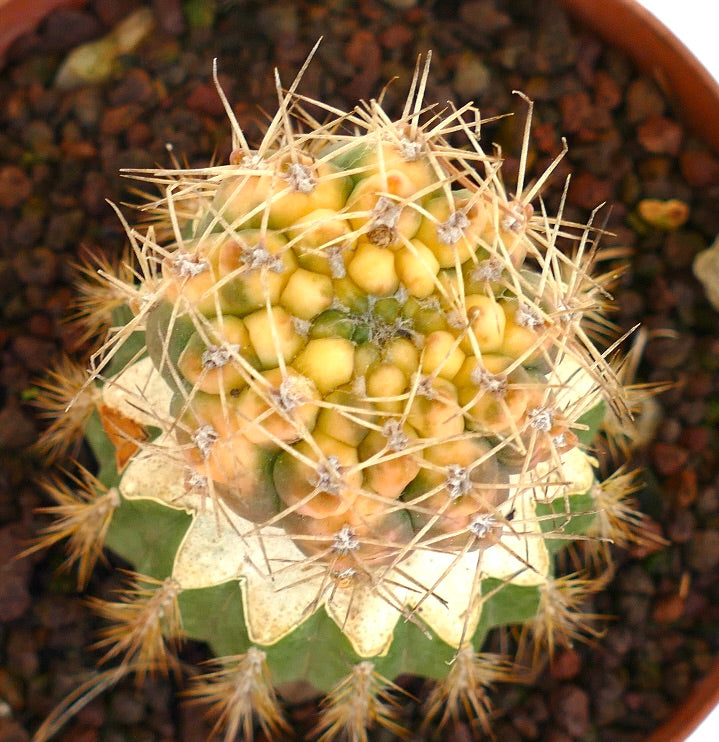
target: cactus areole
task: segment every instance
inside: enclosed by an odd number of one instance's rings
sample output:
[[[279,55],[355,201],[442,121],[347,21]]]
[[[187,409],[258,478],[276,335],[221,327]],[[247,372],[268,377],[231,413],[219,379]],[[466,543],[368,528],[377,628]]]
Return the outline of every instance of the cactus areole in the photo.
[[[260,144],[248,143],[225,99],[235,145],[228,165],[135,173],[160,187],[163,196],[145,206],[153,222],[141,231],[127,225],[133,260],[113,274],[103,269],[86,320],[96,323],[112,307],[110,327],[74,400],[87,411],[84,433],[98,460],[97,476],[85,475],[84,508],[95,508],[82,524],[135,567],[138,587],[100,611],[123,624],[104,638],[110,656],[124,657],[122,669],[142,674],[167,667],[173,641],[188,636],[209,642],[223,669],[205,677],[205,697],[228,705],[221,720],[247,725],[253,713],[271,730],[280,724],[273,688],[301,679],[331,696],[321,731],[326,739],[355,722],[341,708],[365,687],[380,706],[363,723],[394,724],[391,703],[382,696],[402,672],[422,675],[445,683],[444,704],[475,695],[467,672],[451,675],[462,662],[477,670],[485,637],[494,626],[527,626],[548,646],[579,631],[568,614],[573,598],[551,605],[567,578],[555,577],[554,554],[568,541],[613,537],[599,528],[604,485],[596,480],[590,444],[605,413],[624,414],[624,389],[601,343],[607,276],[591,278],[599,231],[548,215],[538,196],[549,172],[526,184],[527,132],[514,191],[503,183],[501,153],[480,146],[481,117],[473,106],[438,108],[423,103],[427,64],[416,71],[402,114],[393,121],[374,99],[347,113],[308,99],[278,83],[279,109]],[[155,647],[119,609],[145,616],[151,603],[158,628]],[[221,683],[250,676],[241,711]],[[66,513],[64,535],[77,534]]]

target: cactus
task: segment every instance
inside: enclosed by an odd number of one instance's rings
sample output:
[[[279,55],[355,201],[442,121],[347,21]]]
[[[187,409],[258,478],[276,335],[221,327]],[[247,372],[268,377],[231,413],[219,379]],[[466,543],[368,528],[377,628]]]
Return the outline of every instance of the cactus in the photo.
[[[553,167],[535,182],[525,184],[531,104],[515,191],[508,192],[501,177],[502,153],[482,150],[479,112],[471,105],[439,111],[423,102],[430,60],[416,70],[402,114],[393,121],[374,99],[346,113],[297,93],[301,73],[286,92],[277,80],[279,107],[260,144],[251,148],[218,84],[232,126],[234,146],[228,165],[135,173],[162,190],[143,207],[149,222],[141,231],[125,223],[132,253],[118,264],[83,269],[78,313],[87,337],[105,335],[85,374],[66,363],[45,385],[44,403],[52,421],[42,445],[47,456],[64,454],[73,436],[84,435],[97,460],[97,471],[77,470],[48,484],[54,518],[35,548],[67,538],[68,563],[77,563],[83,587],[104,544],[134,565],[131,583],[117,601],[93,601],[109,625],[99,643],[116,665],[92,679],[47,721],[38,738],[46,738],[85,700],[132,671],[138,676],[177,670],[176,647],[185,636],[206,641],[218,658],[215,670],[196,677],[190,695],[209,702],[226,739],[251,738],[254,724],[279,737],[285,728],[280,699],[293,682],[303,681],[327,696],[315,735],[363,740],[374,723],[402,735],[396,676],[407,672],[437,680],[427,704],[427,718],[470,713],[487,729],[492,722],[488,686],[523,676],[509,658],[481,651],[493,627],[518,627],[521,647],[533,642],[531,655],[594,630],[581,601],[601,586],[609,554],[583,545],[639,537],[642,521],[630,502],[636,479],[625,471],[599,482],[592,445],[605,412],[629,426],[628,400],[605,316],[612,273],[592,277],[601,230],[551,217],[538,197]],[[556,554],[571,542],[574,559],[597,557],[565,577],[556,570]]]

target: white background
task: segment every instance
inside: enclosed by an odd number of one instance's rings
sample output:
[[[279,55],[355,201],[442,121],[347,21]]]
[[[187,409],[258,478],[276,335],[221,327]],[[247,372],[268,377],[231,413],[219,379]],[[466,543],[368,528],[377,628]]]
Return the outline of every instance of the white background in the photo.
[[[717,28],[716,7],[711,0],[639,0],[639,2],[661,20],[699,59],[715,78],[719,80],[719,47],[717,41]]]
[[[719,44],[717,39],[716,8],[712,9],[713,3],[709,0],[638,0],[642,4],[663,22],[695,55],[715,78],[719,81]],[[688,742],[717,742],[719,738],[719,706],[705,720],[694,733],[689,736]]]

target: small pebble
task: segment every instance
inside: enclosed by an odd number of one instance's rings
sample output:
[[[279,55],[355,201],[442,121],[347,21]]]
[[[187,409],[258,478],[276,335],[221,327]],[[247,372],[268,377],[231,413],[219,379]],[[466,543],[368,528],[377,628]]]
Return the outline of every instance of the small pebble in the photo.
[[[654,153],[676,155],[681,148],[683,136],[683,128],[677,123],[663,116],[652,116],[644,121],[638,129],[637,134],[638,140],[647,152]]]
[[[180,0],[152,0],[152,7],[160,29],[165,33],[172,36],[180,36],[186,29],[186,24]]]
[[[657,199],[644,199],[638,205],[637,210],[641,218],[648,224],[656,228],[668,231],[673,231],[685,224],[689,216],[689,205],[676,199],[671,199],[664,201]]]
[[[681,153],[680,160],[680,165],[682,174],[689,184],[694,187],[704,188],[705,187],[719,184],[719,157],[704,149],[700,150],[688,149]]]
[[[5,209],[10,209],[14,208],[20,204],[30,195],[32,186],[30,179],[22,169],[14,165],[3,165],[0,169],[0,208]]]
[[[390,50],[397,50],[409,44],[413,38],[412,30],[404,24],[396,23],[389,26],[383,30],[380,36],[380,42],[382,46]]]
[[[192,90],[187,98],[186,103],[188,109],[199,113],[203,113],[215,116],[219,116],[224,110],[222,102],[214,85],[207,83],[203,83],[195,86]]]
[[[485,92],[489,85],[491,77],[490,71],[483,63],[479,57],[473,54],[462,54],[459,59],[454,73],[453,82],[453,86],[458,95],[464,100],[473,100]]]
[[[660,92],[654,83],[645,78],[636,78],[628,87],[625,100],[627,120],[631,123],[639,123],[650,117],[663,114],[666,105]]]
[[[719,567],[719,531],[701,529],[695,531],[694,535],[688,546],[688,564],[699,573],[705,573],[713,571]]]
[[[577,651],[571,648],[567,648],[559,651],[552,660],[550,667],[550,675],[553,679],[560,680],[570,680],[577,676],[581,669],[582,665],[582,661],[580,656]]]
[[[655,603],[651,614],[652,620],[658,623],[672,623],[680,619],[684,613],[685,599],[678,595],[670,595],[658,599]]]
[[[552,695],[551,704],[554,722],[574,738],[582,738],[589,729],[589,696],[585,690],[576,685],[566,684],[560,686]]]
[[[141,108],[135,104],[125,104],[107,109],[103,114],[100,124],[100,130],[103,135],[108,136],[116,136],[127,130],[131,124],[135,122],[142,114]]]
[[[23,615],[31,605],[31,597],[29,591],[29,581],[31,564],[28,560],[16,558],[26,547],[29,534],[21,531],[17,525],[11,524],[0,528],[0,623],[12,621]],[[21,434],[18,424],[11,421],[6,414],[7,406],[0,411],[0,450],[6,447],[8,430],[12,429]]]
[[[665,476],[676,474],[686,465],[689,457],[689,452],[684,448],[675,444],[659,442],[655,442],[652,447],[652,458],[654,465],[658,472]]]

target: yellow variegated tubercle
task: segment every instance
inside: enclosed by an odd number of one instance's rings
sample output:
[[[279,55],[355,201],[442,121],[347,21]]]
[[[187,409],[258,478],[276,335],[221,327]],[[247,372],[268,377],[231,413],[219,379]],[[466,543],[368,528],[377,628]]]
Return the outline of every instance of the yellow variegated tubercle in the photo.
[[[137,569],[136,586],[100,612],[121,624],[110,627],[103,643],[123,662],[106,684],[128,670],[143,674],[174,665],[156,657],[185,635],[207,641],[220,658],[217,671],[201,677],[193,694],[211,702],[226,733],[252,735],[253,720],[274,735],[283,729],[279,696],[300,680],[329,695],[317,736],[365,739],[365,727],[377,722],[396,730],[399,721],[393,679],[404,672],[425,675],[439,682],[428,712],[450,703],[449,715],[471,708],[488,724],[485,685],[511,676],[506,660],[480,653],[488,632],[495,626],[531,626],[547,645],[576,635],[582,616],[571,617],[578,584],[591,591],[588,575],[559,579],[553,557],[565,542],[588,539],[600,503],[590,443],[607,406],[618,419],[626,412],[622,385],[597,340],[605,333],[606,277],[591,277],[599,232],[548,215],[538,196],[550,172],[525,184],[529,121],[515,189],[508,192],[501,177],[502,153],[481,148],[479,114],[472,105],[442,110],[423,104],[429,66],[416,72],[403,111],[394,120],[373,100],[345,113],[302,96],[277,84],[280,107],[259,144],[248,143],[227,102],[235,148],[227,165],[136,173],[162,189],[162,197],[146,205],[153,222],[144,232],[126,225],[134,259],[114,274],[106,264],[80,304],[91,332],[110,327],[84,381],[74,386],[72,430],[84,430],[98,461],[98,473],[85,477],[87,492],[72,502],[67,489],[43,543],[70,535],[70,561],[79,560],[77,530],[92,528]],[[48,431],[48,451],[61,440],[60,421]],[[157,624],[152,647],[144,645],[149,614]],[[47,395],[56,409],[62,395],[56,384]],[[88,515],[94,492],[105,504]],[[63,719],[61,709],[44,731]]]

